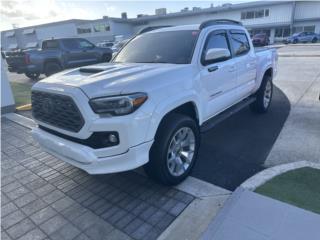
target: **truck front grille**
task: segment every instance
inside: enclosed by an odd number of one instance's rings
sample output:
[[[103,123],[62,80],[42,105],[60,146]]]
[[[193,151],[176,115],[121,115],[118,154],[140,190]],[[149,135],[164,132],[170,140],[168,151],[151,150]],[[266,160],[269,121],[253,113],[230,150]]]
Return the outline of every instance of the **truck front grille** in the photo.
[[[59,128],[73,132],[78,132],[82,128],[84,124],[84,120],[78,108],[72,98],[68,96],[64,95],[45,92],[39,91],[32,91],[31,99],[32,101],[32,113],[34,118],[42,122],[53,126]]]

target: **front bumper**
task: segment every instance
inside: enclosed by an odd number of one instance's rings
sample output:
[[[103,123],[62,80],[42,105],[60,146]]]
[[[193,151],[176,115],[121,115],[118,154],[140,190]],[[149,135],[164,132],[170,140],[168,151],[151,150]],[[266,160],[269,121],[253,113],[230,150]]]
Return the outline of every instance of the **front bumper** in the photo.
[[[9,65],[8,67],[8,71],[11,72],[15,72],[20,74],[23,73],[41,73],[41,69],[36,65],[30,64],[32,65],[27,65],[19,66]]]
[[[120,172],[134,169],[143,165],[149,161],[149,151],[153,142],[152,140],[129,148],[123,153],[110,156],[101,156],[98,151],[102,149],[96,150],[80,144],[69,141],[49,133],[38,128],[34,128],[31,133],[35,139],[45,151],[70,164],[82,169],[90,174],[102,174]]]

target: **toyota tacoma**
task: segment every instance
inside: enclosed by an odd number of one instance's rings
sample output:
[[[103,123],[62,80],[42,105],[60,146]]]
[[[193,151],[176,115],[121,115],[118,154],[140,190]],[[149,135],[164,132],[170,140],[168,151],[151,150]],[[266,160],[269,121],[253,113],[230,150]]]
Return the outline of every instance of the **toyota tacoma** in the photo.
[[[144,165],[145,172],[155,180],[167,185],[177,184],[187,177],[195,163],[199,149],[201,132],[208,130],[232,114],[247,106],[255,113],[266,113],[271,104],[273,89],[273,80],[277,71],[277,53],[275,49],[265,49],[255,50],[246,29],[238,22],[230,20],[210,20],[198,25],[190,25],[162,28],[138,35],[131,39],[110,62],[67,70],[49,77],[35,84],[32,89],[32,106],[33,116],[38,125],[33,131],[33,136],[47,152],[91,174],[104,174],[130,170]]]

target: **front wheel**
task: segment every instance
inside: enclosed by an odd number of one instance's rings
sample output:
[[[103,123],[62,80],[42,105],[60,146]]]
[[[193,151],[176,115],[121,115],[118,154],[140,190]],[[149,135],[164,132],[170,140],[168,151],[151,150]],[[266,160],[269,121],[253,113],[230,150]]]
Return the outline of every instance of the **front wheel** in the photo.
[[[183,181],[189,174],[194,164],[197,157],[200,141],[200,136],[199,129],[195,121],[191,118],[182,114],[172,113],[165,118],[160,125],[156,135],[155,140],[150,151],[149,158],[149,162],[144,167],[148,176],[165,185],[175,185]]]
[[[267,112],[270,106],[272,100],[273,92],[273,85],[271,76],[265,76],[263,79],[260,87],[256,94],[256,100],[250,106],[251,110],[254,112],[259,113],[263,113]]]
[[[318,42],[317,41],[317,38],[313,38],[311,42],[314,43]]]
[[[37,80],[39,78],[40,74],[41,73],[31,73],[28,72],[24,74],[29,78],[33,80]]]

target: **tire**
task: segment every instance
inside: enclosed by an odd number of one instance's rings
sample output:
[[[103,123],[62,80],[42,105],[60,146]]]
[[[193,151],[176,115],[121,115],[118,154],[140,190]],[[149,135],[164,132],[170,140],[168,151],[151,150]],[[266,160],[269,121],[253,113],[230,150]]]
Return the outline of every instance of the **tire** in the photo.
[[[37,80],[39,78],[40,74],[41,73],[25,73],[25,75],[29,78],[33,80]]]
[[[296,40],[295,38],[293,41],[293,44],[297,44],[298,42],[297,38]]]
[[[113,55],[106,54],[102,56],[102,62],[109,62],[111,60],[112,56]]]
[[[260,87],[256,94],[256,100],[250,106],[251,110],[256,113],[266,113],[271,105],[273,93],[273,84],[272,79],[271,77],[266,75],[264,77]]]
[[[56,73],[60,72],[62,69],[61,65],[59,63],[55,62],[49,62],[47,63],[46,63],[44,68],[44,72],[47,77]]]
[[[314,43],[315,43],[319,40],[317,38],[313,38],[311,42]]]
[[[197,156],[200,143],[200,136],[199,129],[195,121],[191,118],[185,115],[175,113],[171,113],[162,121],[157,131],[154,142],[149,153],[149,162],[144,167],[145,171],[149,177],[165,185],[175,185],[183,181],[188,176],[194,165]],[[189,161],[185,160],[188,158],[182,157],[186,152],[190,151],[190,157]],[[180,146],[184,142],[189,145],[184,147]],[[184,139],[184,141],[179,141],[179,139]],[[187,138],[191,141],[186,141]],[[192,145],[193,140],[194,138],[194,144]],[[174,159],[170,161],[169,158]],[[178,164],[177,161],[182,164]],[[175,137],[176,141],[173,140]]]

